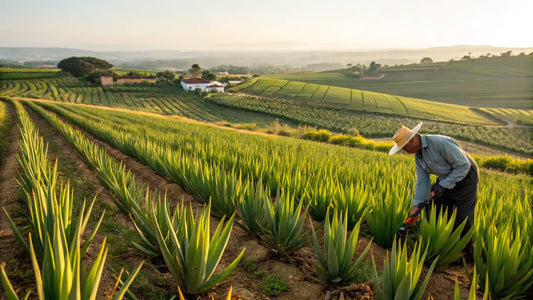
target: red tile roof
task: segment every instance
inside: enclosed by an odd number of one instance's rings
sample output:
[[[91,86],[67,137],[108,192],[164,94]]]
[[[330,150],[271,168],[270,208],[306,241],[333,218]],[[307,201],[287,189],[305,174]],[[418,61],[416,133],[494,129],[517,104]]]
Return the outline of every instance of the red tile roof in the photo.
[[[208,84],[211,82],[201,78],[193,78],[191,79],[184,79],[181,81],[187,84]]]

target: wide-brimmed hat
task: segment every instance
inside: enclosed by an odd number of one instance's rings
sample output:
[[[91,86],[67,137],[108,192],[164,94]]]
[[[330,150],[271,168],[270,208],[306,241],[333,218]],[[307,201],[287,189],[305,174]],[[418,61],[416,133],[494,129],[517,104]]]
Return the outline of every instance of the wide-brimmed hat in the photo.
[[[404,126],[397,130],[393,137],[393,139],[396,144],[390,149],[389,154],[390,155],[396,154],[398,152],[415,136],[420,129],[422,125],[423,121],[418,124],[412,130]]]

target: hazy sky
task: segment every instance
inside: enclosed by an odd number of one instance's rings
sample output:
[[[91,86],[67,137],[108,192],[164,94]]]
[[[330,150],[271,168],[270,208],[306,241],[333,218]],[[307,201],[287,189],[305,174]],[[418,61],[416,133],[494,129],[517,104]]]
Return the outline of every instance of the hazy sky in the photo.
[[[19,47],[57,47],[80,48],[92,50],[203,49],[228,49],[249,48],[260,49],[268,44],[274,43],[273,47],[300,49],[346,49],[357,50],[387,48],[417,48],[463,44],[517,47],[533,47],[533,1],[529,0],[316,0],[189,0],[130,0],[126,1],[106,0],[0,0],[0,46]]]

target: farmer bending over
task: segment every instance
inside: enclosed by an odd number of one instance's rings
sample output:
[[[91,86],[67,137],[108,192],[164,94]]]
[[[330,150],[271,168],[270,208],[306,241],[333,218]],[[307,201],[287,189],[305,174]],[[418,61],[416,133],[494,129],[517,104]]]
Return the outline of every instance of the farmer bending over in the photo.
[[[416,168],[416,187],[411,214],[419,210],[418,205],[424,202],[432,194],[438,214],[441,208],[448,208],[449,217],[453,213],[453,209],[457,208],[457,213],[454,228],[457,228],[467,217],[467,221],[461,236],[470,230],[474,222],[474,214],[477,197],[478,183],[479,179],[478,168],[475,162],[467,153],[462,150],[455,140],[449,137],[440,135],[419,135],[422,122],[411,130],[403,126],[394,134],[393,139],[396,144],[391,149],[388,155],[392,155],[402,150],[415,156]],[[464,250],[467,261],[473,261],[473,249],[471,240]],[[431,185],[430,174],[438,175],[437,182]]]

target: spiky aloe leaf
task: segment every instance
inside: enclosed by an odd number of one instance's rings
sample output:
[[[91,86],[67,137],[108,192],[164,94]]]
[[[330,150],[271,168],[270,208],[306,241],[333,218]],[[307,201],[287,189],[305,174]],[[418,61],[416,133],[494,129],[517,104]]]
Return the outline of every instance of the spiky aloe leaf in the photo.
[[[313,226],[311,227],[312,231],[313,248],[319,260],[320,265],[315,265],[316,270],[320,276],[322,281],[329,285],[349,284],[357,278],[359,269],[361,266],[362,259],[370,249],[371,242],[355,262],[352,262],[355,251],[359,232],[360,222],[357,222],[347,240],[347,231],[348,215],[347,211],[341,216],[335,208],[332,219],[327,212],[324,231],[324,253],[320,249],[317,236]]]
[[[191,206],[188,210],[177,207],[173,216],[179,215],[180,217],[173,220],[180,220],[173,223],[168,210],[168,205],[163,205],[160,210],[152,209],[152,215],[156,225],[158,242],[165,261],[172,275],[187,294],[198,294],[211,288],[230,275],[242,257],[244,250],[228,267],[218,274],[213,275],[217,265],[221,258],[230,236],[233,223],[234,214],[224,226],[224,219],[220,222],[212,236],[209,234],[210,205],[205,206],[199,216],[194,217]],[[165,228],[169,231],[163,232]]]
[[[117,286],[120,282],[121,286],[121,287],[113,297],[113,300],[119,300],[123,298],[126,294],[128,291],[129,287],[132,283],[134,279],[137,275],[142,267],[144,263],[144,261],[142,261],[136,269],[131,272],[129,277],[127,278],[125,282],[124,282],[120,279],[120,275],[117,281]]]
[[[424,280],[420,286],[418,283],[427,251],[427,248],[421,256],[421,245],[416,243],[410,258],[408,260],[407,251],[407,246],[400,244],[395,240],[392,247],[391,254],[385,258],[383,270],[383,276],[380,281],[374,259],[372,258],[374,273],[374,279],[377,299],[403,299],[416,300],[421,299],[423,293],[429,281],[431,275],[436,263],[436,261],[430,266]]]
[[[439,215],[433,203],[430,212],[429,218],[421,217],[420,228],[419,243],[427,250],[426,263],[432,263],[438,256],[437,268],[444,266],[461,258],[461,252],[470,240],[474,231],[473,226],[461,239],[461,234],[466,224],[466,218],[454,231],[454,227],[456,216],[456,209],[448,219],[448,209],[441,209]]]
[[[288,191],[278,190],[276,196],[276,200],[273,204],[270,199],[265,199],[265,213],[267,221],[267,225],[264,238],[271,247],[282,254],[290,254],[302,247],[307,240],[306,232],[302,231],[305,220],[305,211],[302,215],[302,209],[303,201],[299,201],[299,205],[295,206],[296,199]]]

